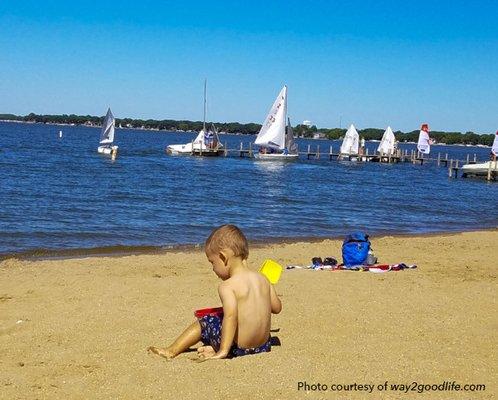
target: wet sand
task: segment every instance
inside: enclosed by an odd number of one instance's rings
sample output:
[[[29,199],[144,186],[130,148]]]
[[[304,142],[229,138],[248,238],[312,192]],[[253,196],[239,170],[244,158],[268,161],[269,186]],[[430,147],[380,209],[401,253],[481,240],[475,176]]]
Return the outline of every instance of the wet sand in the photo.
[[[195,353],[187,353],[170,362],[146,352],[148,345],[165,345],[193,320],[193,309],[219,305],[216,289],[218,281],[202,252],[197,250],[169,252],[164,254],[35,261],[9,259],[0,263],[0,399],[112,398],[127,399],[149,398],[178,399],[201,397],[207,399],[316,399],[379,398],[492,399],[497,392],[498,309],[497,304],[498,230],[426,236],[372,238],[373,249],[380,262],[417,264],[419,269],[377,274],[367,272],[286,270],[276,288],[283,302],[283,313],[273,317],[272,327],[281,343],[270,353],[230,360],[211,361],[199,364],[190,360]],[[340,258],[340,240],[326,240],[319,242],[276,244],[254,248],[249,257],[250,266],[257,268],[265,258],[272,258],[283,264],[308,265],[313,256]],[[376,387],[384,382],[441,384],[446,381],[462,384],[486,384],[485,392],[453,392],[403,393],[389,390],[380,393]],[[330,391],[331,384],[355,384],[376,385],[372,394],[364,391]],[[298,382],[328,385],[328,391],[298,391]]]

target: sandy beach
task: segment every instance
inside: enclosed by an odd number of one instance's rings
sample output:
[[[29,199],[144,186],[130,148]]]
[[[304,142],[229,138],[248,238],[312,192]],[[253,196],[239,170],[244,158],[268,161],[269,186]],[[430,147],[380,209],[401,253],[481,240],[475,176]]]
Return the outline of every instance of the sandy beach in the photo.
[[[272,319],[273,336],[279,339],[281,346],[274,346],[271,353],[234,359],[196,363],[191,360],[196,353],[187,353],[170,362],[145,352],[149,345],[165,345],[193,320],[193,309],[220,305],[216,289],[218,281],[202,251],[168,252],[163,254],[34,261],[10,259],[0,262],[0,399],[143,399],[184,399],[198,397],[206,399],[316,399],[380,398],[491,399],[497,394],[498,309],[497,304],[498,229],[478,232],[407,237],[372,237],[372,247],[380,262],[417,264],[419,269],[375,274],[367,272],[286,270],[276,288],[283,302],[283,312]],[[284,265],[293,264],[308,265],[313,256],[340,258],[340,239],[306,243],[272,244],[251,249],[249,263],[256,270],[265,258],[272,258]],[[441,384],[446,381],[461,384],[486,384],[485,391],[459,391],[399,392],[390,388],[390,384]],[[299,382],[327,385],[327,391],[298,389]],[[355,385],[352,391],[332,391],[332,385]],[[362,385],[374,385],[371,394]],[[379,389],[387,380],[388,389]]]

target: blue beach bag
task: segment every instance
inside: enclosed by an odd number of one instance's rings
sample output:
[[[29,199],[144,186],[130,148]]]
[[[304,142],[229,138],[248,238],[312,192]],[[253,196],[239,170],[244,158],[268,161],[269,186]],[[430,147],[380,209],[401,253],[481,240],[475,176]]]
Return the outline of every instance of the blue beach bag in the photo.
[[[343,264],[346,268],[358,265],[364,265],[366,262],[370,248],[370,243],[368,235],[362,232],[355,232],[345,237],[343,242],[342,249]]]

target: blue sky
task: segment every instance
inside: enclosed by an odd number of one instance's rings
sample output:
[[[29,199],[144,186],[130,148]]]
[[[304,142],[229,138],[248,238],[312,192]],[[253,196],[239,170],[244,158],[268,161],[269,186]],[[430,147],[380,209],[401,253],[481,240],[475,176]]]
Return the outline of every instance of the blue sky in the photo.
[[[391,126],[396,130],[413,130],[426,120],[433,130],[452,130],[490,133],[498,130],[498,2],[490,1],[264,1],[125,1],[22,1],[0,0],[0,113],[66,113],[104,115],[109,104],[117,117],[202,120],[203,79],[208,78],[209,119],[217,121],[262,122],[283,83],[289,86],[289,113],[293,124],[309,119],[320,127],[335,127],[354,123],[358,128]]]

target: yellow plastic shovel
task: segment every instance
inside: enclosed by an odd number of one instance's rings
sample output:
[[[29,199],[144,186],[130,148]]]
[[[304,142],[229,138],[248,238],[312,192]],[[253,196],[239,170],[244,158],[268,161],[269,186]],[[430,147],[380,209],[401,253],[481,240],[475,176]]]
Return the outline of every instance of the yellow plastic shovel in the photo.
[[[261,267],[260,266],[259,272],[266,276],[270,283],[275,284],[277,283],[280,278],[283,268],[281,265],[274,261],[270,259],[266,259],[268,260],[265,260]]]

